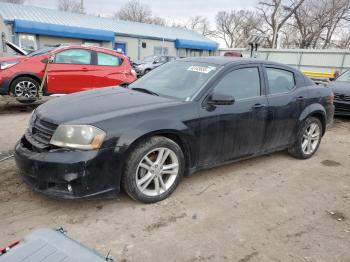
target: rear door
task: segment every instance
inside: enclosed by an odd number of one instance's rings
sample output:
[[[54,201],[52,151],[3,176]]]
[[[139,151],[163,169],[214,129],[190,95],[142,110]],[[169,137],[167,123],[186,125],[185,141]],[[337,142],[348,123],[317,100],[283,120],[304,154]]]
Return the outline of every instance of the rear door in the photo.
[[[94,69],[93,78],[93,88],[118,85],[126,81],[127,79],[126,75],[131,71],[123,63],[122,59],[115,55],[109,54],[102,52],[96,52],[96,64]]]
[[[268,121],[265,144],[264,147],[267,151],[282,149],[292,142],[298,125],[298,120],[304,108],[309,95],[308,94],[308,89],[300,87],[302,85],[302,81],[298,77],[296,73],[283,67],[266,65],[264,68],[265,77],[268,88],[268,95],[267,95],[269,107],[268,108]]]
[[[48,79],[48,93],[62,93],[66,94],[86,90],[92,87],[92,75],[96,67],[92,63],[92,51],[85,49],[66,49],[55,54],[54,62],[49,64]]]
[[[201,128],[199,158],[200,165],[209,165],[215,163],[228,161],[243,157],[247,157],[259,153],[263,144],[267,117],[267,99],[265,95],[265,88],[262,70],[260,66],[256,64],[250,64],[246,66],[237,67],[223,76],[220,81],[216,84],[211,92],[233,96],[235,100],[234,104],[230,105],[219,105],[212,108],[204,106],[201,110]]]

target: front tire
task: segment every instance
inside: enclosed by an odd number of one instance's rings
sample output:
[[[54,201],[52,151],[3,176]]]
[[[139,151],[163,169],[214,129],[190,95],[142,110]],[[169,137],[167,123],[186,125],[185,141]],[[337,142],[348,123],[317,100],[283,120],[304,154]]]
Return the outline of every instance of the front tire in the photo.
[[[148,69],[144,70],[144,75],[148,74],[151,70],[152,69]]]
[[[300,130],[299,131],[298,136],[295,143],[287,150],[291,155],[299,159],[308,159],[312,157],[316,152],[321,142],[323,132],[322,125],[319,119],[314,117],[308,117],[304,122]]]
[[[176,188],[180,182],[183,176],[185,167],[185,162],[183,153],[179,145],[173,141],[167,138],[159,136],[154,136],[138,144],[136,147],[131,153],[128,158],[122,180],[122,186],[125,191],[131,198],[144,203],[154,203],[162,200],[168,197]]]
[[[37,98],[39,94],[39,84],[37,81],[30,77],[19,77],[13,81],[11,85],[11,91],[13,95],[17,98],[19,102],[24,103],[29,103],[34,102]]]

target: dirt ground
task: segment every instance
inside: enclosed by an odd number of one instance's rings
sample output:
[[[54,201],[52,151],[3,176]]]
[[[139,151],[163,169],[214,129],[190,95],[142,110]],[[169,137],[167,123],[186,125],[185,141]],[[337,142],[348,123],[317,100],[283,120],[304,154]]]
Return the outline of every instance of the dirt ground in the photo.
[[[157,204],[147,205],[134,202],[122,194],[119,199],[92,201],[64,201],[54,200],[33,192],[18,178],[13,159],[0,162],[0,247],[27,234],[35,229],[44,227],[53,228],[63,227],[71,237],[96,250],[102,254],[107,254],[109,250],[116,261],[235,261],[243,262],[266,261],[339,261],[350,262],[350,118],[337,118],[334,126],[325,136],[318,152],[312,159],[303,161],[294,159],[284,152],[274,154],[197,173],[190,177],[186,177],[172,196],[168,199]],[[11,152],[15,143],[24,131],[32,108],[0,105],[0,159]]]

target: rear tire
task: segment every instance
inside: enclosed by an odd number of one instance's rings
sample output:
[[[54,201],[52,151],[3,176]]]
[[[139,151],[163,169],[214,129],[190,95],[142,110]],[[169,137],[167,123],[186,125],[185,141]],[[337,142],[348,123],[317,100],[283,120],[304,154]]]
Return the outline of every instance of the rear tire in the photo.
[[[17,98],[19,102],[27,104],[32,103],[36,101],[39,95],[39,84],[37,81],[30,77],[19,77],[13,81],[10,88],[12,94]]]
[[[297,138],[295,142],[288,150],[289,153],[296,158],[301,159],[308,159],[312,157],[316,152],[321,142],[322,138],[323,131],[321,122],[318,118],[312,117],[308,117],[304,122],[301,127],[298,134]]]
[[[138,144],[134,150],[130,154],[128,158],[122,179],[122,186],[124,190],[131,198],[144,203],[154,203],[162,200],[168,197],[176,188],[180,182],[183,176],[185,168],[185,162],[183,153],[179,145],[173,141],[167,138],[159,136],[155,136],[147,139]]]

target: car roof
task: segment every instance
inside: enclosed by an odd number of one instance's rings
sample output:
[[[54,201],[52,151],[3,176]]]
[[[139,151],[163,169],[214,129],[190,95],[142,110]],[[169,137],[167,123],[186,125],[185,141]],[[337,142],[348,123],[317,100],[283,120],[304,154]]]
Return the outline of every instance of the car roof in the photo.
[[[92,46],[75,44],[66,44],[64,45],[58,46],[55,50],[73,49],[84,49],[96,51],[103,52],[107,53],[121,56],[126,58],[128,57],[121,53],[116,51],[109,48],[96,46]]]
[[[286,68],[289,68],[295,71],[295,68],[293,68],[284,64],[270,61],[256,59],[254,58],[231,57],[218,56],[212,56],[208,57],[198,57],[184,58],[179,61],[193,62],[206,63],[207,63],[219,65],[224,66],[237,64],[248,64],[253,63],[273,65],[278,66],[282,66]]]

